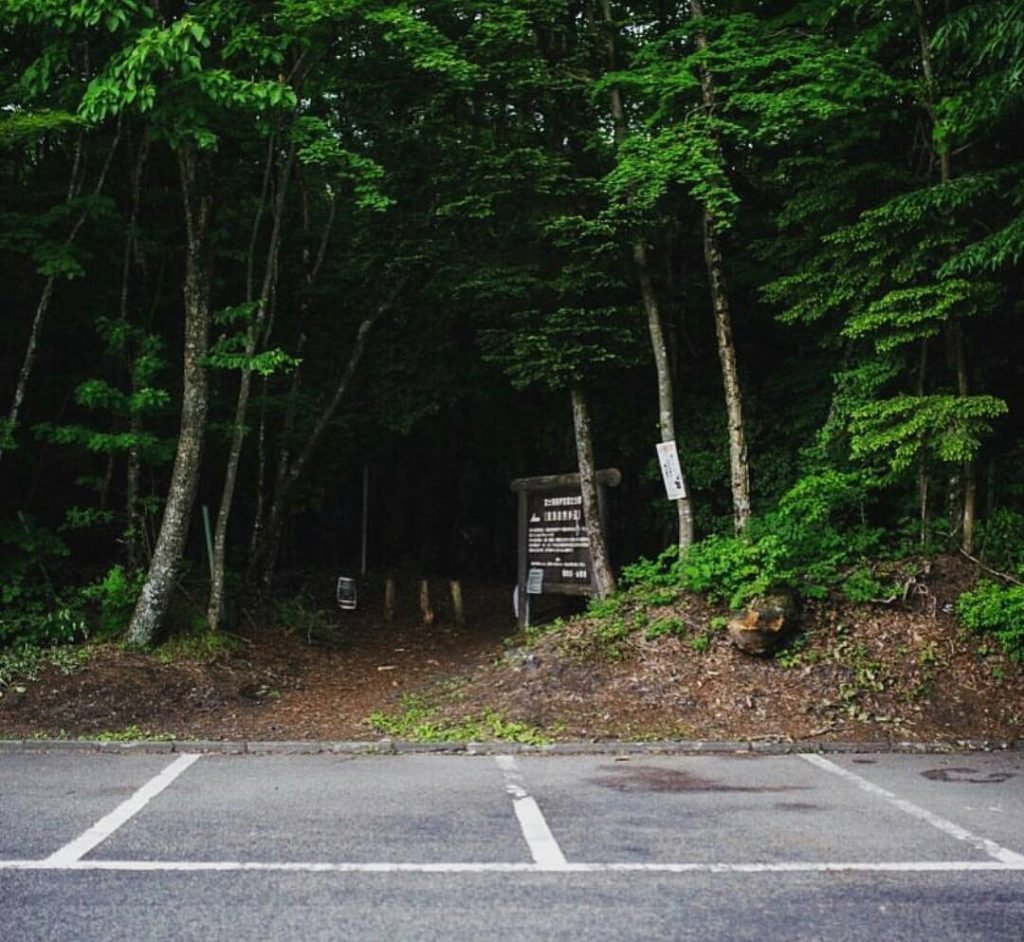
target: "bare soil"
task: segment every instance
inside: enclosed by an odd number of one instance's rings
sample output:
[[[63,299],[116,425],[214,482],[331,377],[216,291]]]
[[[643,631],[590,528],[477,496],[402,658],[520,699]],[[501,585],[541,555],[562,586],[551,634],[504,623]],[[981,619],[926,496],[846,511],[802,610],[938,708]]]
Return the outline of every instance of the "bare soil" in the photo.
[[[279,620],[247,611],[231,648],[211,658],[128,651],[114,644],[93,644],[84,665],[68,676],[53,668],[0,689],[0,738],[57,737],[164,737],[221,740],[377,740],[383,733],[369,718],[378,711],[402,718],[414,701],[439,730],[495,715],[550,740],[652,740],[661,739],[902,742],[1006,742],[1024,737],[1024,669],[1004,656],[993,640],[965,633],[952,615],[955,599],[976,576],[965,560],[941,558],[893,600],[859,606],[835,599],[806,606],[790,643],[775,657],[756,657],[737,650],[719,627],[725,612],[689,595],[651,612],[625,606],[617,622],[580,619],[515,637],[507,587],[466,586],[466,626],[459,627],[440,598],[434,624],[424,626],[414,610],[386,623],[377,605],[362,603],[357,613],[335,611],[327,598],[302,619]],[[649,638],[651,624],[671,624],[678,632]]]

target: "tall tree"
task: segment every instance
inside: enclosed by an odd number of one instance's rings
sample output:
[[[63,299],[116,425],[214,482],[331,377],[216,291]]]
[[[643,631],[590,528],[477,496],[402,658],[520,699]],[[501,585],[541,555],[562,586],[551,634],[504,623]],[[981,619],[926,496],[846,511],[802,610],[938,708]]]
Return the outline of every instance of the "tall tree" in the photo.
[[[183,297],[184,305],[181,417],[177,448],[157,542],[128,631],[128,642],[141,647],[151,642],[162,624],[185,545],[200,474],[208,407],[207,359],[211,310],[211,283],[209,235],[214,204],[214,162],[211,154],[218,141],[218,133],[234,110],[251,115],[295,105],[293,91],[280,80],[257,81],[238,77],[219,65],[228,61],[238,33],[257,26],[258,19],[231,20],[235,9],[213,2],[175,16],[158,14],[155,24],[147,7],[139,11],[133,33],[89,86],[80,109],[86,120],[97,121],[129,109],[144,114],[152,133],[171,145],[178,167],[185,226]],[[247,13],[255,19],[262,11],[255,7]],[[211,34],[224,44],[214,47]]]
[[[658,423],[661,442],[676,445],[677,440],[676,430],[674,386],[668,350],[664,334],[660,302],[651,273],[646,240],[641,234],[632,241],[632,255],[647,322],[656,374],[658,398]],[[678,547],[684,552],[694,541],[694,526],[691,500],[684,477],[682,481],[684,495],[676,500],[678,523]],[[627,117],[620,88],[613,84],[608,91],[616,148],[621,148],[628,135]],[[610,0],[601,0],[601,13],[607,33],[608,67],[613,73],[618,67],[615,25]]]

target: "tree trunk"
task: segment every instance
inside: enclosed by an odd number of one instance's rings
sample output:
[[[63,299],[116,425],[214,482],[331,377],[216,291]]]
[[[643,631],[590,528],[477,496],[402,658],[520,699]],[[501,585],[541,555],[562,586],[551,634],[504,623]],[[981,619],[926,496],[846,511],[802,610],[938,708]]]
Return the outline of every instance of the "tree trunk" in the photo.
[[[143,515],[140,508],[141,450],[137,443],[142,431],[142,416],[133,408],[129,416],[129,433],[132,443],[127,451],[125,477],[125,560],[130,571],[140,567],[143,558]],[[138,224],[141,202],[142,179],[150,145],[149,136],[144,134],[131,167],[130,176],[131,206],[122,264],[122,279],[120,301],[120,319],[126,326],[130,319],[130,301],[133,261],[139,259]],[[133,396],[138,391],[135,354],[130,346],[126,351],[127,366]]]
[[[661,442],[675,442],[674,397],[672,374],[663,330],[659,303],[648,264],[646,243],[638,237],[633,244],[633,256],[641,291],[656,373],[659,410],[659,431]],[[688,489],[686,495],[676,501],[678,521],[677,542],[681,551],[685,551],[694,541],[694,529],[691,503]],[[609,95],[615,145],[619,148],[625,139],[627,131],[626,117],[620,89],[612,86]],[[613,70],[617,67],[617,59],[610,0],[600,0],[603,19],[608,31],[606,41],[608,67]]]
[[[923,0],[913,0],[917,21],[917,29],[922,69],[925,85],[925,107],[934,129],[939,126],[939,118],[936,108],[937,89],[930,46],[931,41]],[[961,548],[970,555],[973,551],[977,496],[977,469],[974,460],[963,464],[962,473],[964,484],[960,523],[961,529]],[[956,370],[958,395],[965,398],[970,394],[965,341],[957,315],[953,315],[947,330],[947,336]],[[950,182],[952,175],[951,157],[948,148],[937,153],[941,185]]]
[[[749,471],[741,392],[731,326],[731,319],[720,250],[711,215],[705,210],[703,214],[704,244],[713,308],[717,342],[723,378],[727,413],[730,462],[730,476],[735,529],[738,534],[745,529],[751,514]]]
[[[663,334],[659,305],[647,263],[646,248],[640,241],[634,244],[634,256],[641,288],[656,369],[658,392],[660,437],[662,442],[676,442],[673,385],[667,350]],[[678,520],[678,546],[683,553],[694,541],[694,526],[691,501],[684,477],[683,484],[686,495],[676,500]]]
[[[269,587],[276,560],[278,534],[273,535],[274,545],[269,546],[270,538],[267,534],[266,441],[266,411],[261,409],[258,442],[259,449],[256,506],[250,538],[247,579],[251,584],[258,573],[260,583],[265,588]],[[306,237],[303,241],[302,253],[305,293],[299,305],[299,334],[294,356],[300,360],[307,341],[305,326],[312,291],[324,263],[337,212],[337,198],[331,201],[327,218],[320,233],[316,253],[310,250],[311,230],[308,195],[303,187],[302,194],[303,226]],[[293,431],[297,410],[302,371],[300,362],[292,372],[285,413],[282,425],[274,480],[270,497],[273,508],[273,496],[283,488],[291,462],[291,455],[287,443]],[[265,393],[269,382],[264,377],[263,383]],[[261,573],[257,562],[264,560]]]
[[[587,403],[582,389],[574,386],[571,391],[572,405],[584,519],[588,533],[592,561],[594,586],[596,597],[605,598],[614,593],[616,586],[608,555],[596,481],[590,418]]]
[[[929,506],[929,491],[930,485],[927,455],[923,449],[919,459],[918,479],[919,503],[919,521],[920,525],[919,540],[922,550],[926,547],[928,540]],[[923,397],[925,393],[928,367],[928,338],[923,338],[920,343],[917,391],[918,397]]]
[[[5,447],[13,447],[14,436],[31,374],[34,368],[39,340],[47,312],[51,303],[56,282],[56,275],[49,275],[46,281],[36,309],[7,419],[0,426],[0,460],[2,460]],[[80,194],[84,174],[82,170],[84,163],[82,155],[84,136],[83,131],[77,139],[75,153],[65,203],[69,203]],[[113,139],[93,191],[93,195],[99,194],[102,190],[120,139],[122,123],[119,118]],[[65,249],[73,243],[89,215],[84,211],[77,217],[63,243]]]
[[[261,540],[250,562],[250,574],[259,574],[259,581],[265,588],[270,585],[276,562],[278,547],[292,488],[303,472],[321,438],[341,403],[364,353],[369,333],[376,322],[393,307],[408,278],[404,275],[399,277],[387,295],[359,326],[348,361],[331,398],[322,410],[297,457],[292,461],[280,463],[268,519],[260,534]]]
[[[192,144],[185,144],[178,153],[186,227],[186,246],[184,292],[185,332],[184,337],[182,410],[178,445],[160,529],[150,565],[128,629],[128,644],[139,647],[151,644],[165,617],[170,595],[184,550],[199,477],[208,403],[206,361],[210,315],[210,283],[206,245],[211,203],[209,188],[208,171]]]
[[[739,533],[745,529],[751,513],[749,470],[741,392],[731,325],[731,317],[721,249],[713,217],[705,206],[702,213],[704,249],[714,315],[717,342],[722,371],[728,421],[731,489],[732,493],[735,531]],[[700,72],[703,105],[709,113],[715,109],[715,94],[713,77],[705,65],[701,65]],[[691,12],[694,17],[704,17],[702,0],[691,0]],[[696,32],[696,45],[702,51],[707,49],[707,38],[701,29]]]
[[[263,280],[255,314],[247,330],[245,349],[246,364],[242,366],[230,446],[214,533],[210,588],[207,612],[207,623],[212,631],[218,630],[224,605],[225,559],[228,527],[245,433],[251,385],[252,370],[248,363],[254,355],[263,335],[268,310],[277,279],[279,252],[285,203],[294,157],[293,142],[281,171],[273,212],[273,224],[270,236]],[[253,263],[250,257],[249,269],[251,273]],[[250,252],[254,253],[254,245],[250,244]]]

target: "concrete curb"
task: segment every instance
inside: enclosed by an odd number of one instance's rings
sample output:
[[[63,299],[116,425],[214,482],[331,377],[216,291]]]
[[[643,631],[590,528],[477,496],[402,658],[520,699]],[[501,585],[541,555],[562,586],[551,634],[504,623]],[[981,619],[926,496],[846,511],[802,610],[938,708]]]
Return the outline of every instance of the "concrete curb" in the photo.
[[[670,756],[710,755],[788,755],[800,753],[843,754],[952,754],[976,752],[1024,751],[1024,740],[961,740],[950,742],[918,742],[902,741],[862,742],[753,740],[749,741],[718,741],[712,740],[629,742],[565,742],[541,745],[501,742],[421,743],[386,739],[375,741],[217,741],[213,740],[151,741],[117,741],[40,739],[0,740],[0,755],[21,753],[66,752],[117,754],[161,754],[194,753],[217,755],[283,756],[292,755],[447,755],[486,756],[504,754],[551,756],[655,755]]]

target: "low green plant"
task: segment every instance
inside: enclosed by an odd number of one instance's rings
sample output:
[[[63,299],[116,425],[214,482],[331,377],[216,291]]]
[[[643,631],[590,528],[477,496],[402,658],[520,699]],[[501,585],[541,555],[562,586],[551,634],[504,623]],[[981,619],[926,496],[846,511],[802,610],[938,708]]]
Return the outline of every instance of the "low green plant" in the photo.
[[[980,555],[991,567],[1008,572],[1013,572],[1024,569],[1024,514],[1007,508],[997,508],[979,523],[976,539]]]
[[[86,618],[75,604],[56,604],[26,603],[15,609],[7,609],[0,612],[0,647],[7,645],[17,647],[25,646],[34,647],[61,646],[76,643],[86,638],[88,634]]]
[[[781,667],[788,670],[804,664],[807,646],[807,639],[805,635],[800,634],[791,639],[788,644],[774,653],[774,660]]]
[[[866,603],[887,597],[891,592],[891,586],[886,586],[876,576],[869,566],[862,565],[855,568],[847,575],[842,584],[842,591],[849,600],[855,603]]]
[[[141,570],[126,570],[122,565],[114,565],[98,580],[80,590],[80,595],[85,602],[96,606],[98,610],[96,636],[103,638],[110,638],[118,636],[124,631],[130,619],[146,574]]]
[[[102,742],[130,742],[139,741],[162,742],[174,741],[178,738],[173,733],[154,733],[143,730],[134,723],[120,730],[105,731],[80,737],[87,740]]]
[[[691,636],[687,641],[687,645],[696,652],[702,654],[706,653],[710,649],[713,637],[711,633],[705,631]]]
[[[587,607],[586,614],[594,618],[605,618],[617,615],[621,612],[625,605],[626,601],[624,594],[618,593],[605,598],[594,598],[590,600]]]
[[[645,632],[645,639],[652,640],[667,635],[679,636],[685,632],[686,628],[685,622],[680,618],[676,616],[668,616],[655,620],[649,624]]]
[[[65,645],[87,637],[87,625],[78,600],[74,595],[58,590],[52,569],[69,555],[68,547],[58,536],[26,515],[19,512],[13,520],[0,521],[0,647]]]
[[[1003,586],[990,581],[983,581],[973,590],[960,595],[956,605],[956,612],[962,624],[971,630],[990,634],[998,640],[1009,657],[1016,661],[1024,661],[1024,585]]]
[[[673,545],[654,560],[642,559],[623,570],[623,584],[657,590],[688,589],[738,609],[755,597],[788,588],[806,597],[820,598],[841,581],[848,568],[880,548],[883,532],[865,525],[862,510],[872,489],[871,481],[859,475],[831,470],[804,477],[782,497],[774,511],[752,520],[742,536],[714,534],[691,546],[684,555]],[[870,587],[861,584],[862,593]]]
[[[236,638],[221,632],[211,632],[205,628],[205,622],[203,630],[173,636],[155,648],[155,655],[161,663],[168,664],[184,661],[202,663],[210,663],[224,656],[235,653],[242,643]]]
[[[546,744],[549,740],[533,726],[504,718],[498,711],[486,710],[477,716],[468,716],[453,722],[438,717],[438,709],[421,694],[405,694],[400,701],[400,710],[392,714],[376,711],[370,715],[369,721],[375,730],[389,736],[417,742],[477,742],[494,740],[535,745]]]
[[[13,648],[0,650],[0,697],[8,687],[14,689],[24,683],[37,681],[44,670],[50,667],[57,669],[63,676],[69,676],[81,668],[87,661],[91,653],[88,647],[67,645],[43,647],[25,644]]]
[[[324,641],[338,641],[339,629],[329,612],[322,609],[312,600],[303,594],[292,598],[282,600],[276,607],[277,619],[286,634],[298,634],[304,636],[309,643]]]

